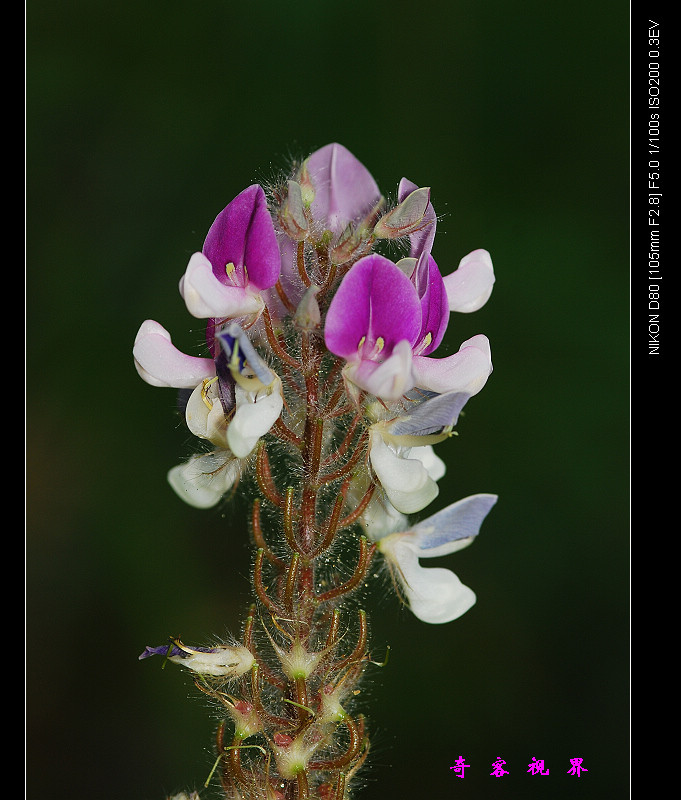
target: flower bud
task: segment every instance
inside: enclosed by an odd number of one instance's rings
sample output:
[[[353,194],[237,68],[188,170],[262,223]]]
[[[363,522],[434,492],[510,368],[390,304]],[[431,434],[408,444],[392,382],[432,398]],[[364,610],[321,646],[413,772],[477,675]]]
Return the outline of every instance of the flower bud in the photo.
[[[304,735],[300,735],[294,739],[289,734],[275,734],[273,738],[273,747],[278,768],[281,775],[284,779],[290,780],[300,773],[306,770],[309,761],[319,743],[310,743],[305,741]]]
[[[408,194],[406,198],[379,220],[374,229],[374,235],[378,238],[396,239],[417,232],[423,227],[430,199],[430,187],[421,187]]]
[[[309,207],[315,199],[315,188],[309,173],[308,164],[309,159],[306,159],[301,166],[298,175],[298,180],[297,182],[300,187],[302,201],[305,207]]]
[[[222,645],[210,648],[190,648],[177,639],[171,639],[171,644],[157,647],[146,647],[143,653],[139,656],[139,660],[155,655],[163,655],[171,662],[180,664],[198,673],[216,677],[237,678],[250,670],[255,660],[253,654],[246,648],[240,645],[234,646]]]
[[[305,205],[303,197],[303,191],[301,185],[295,181],[289,179],[288,184],[288,193],[286,198],[283,202],[279,213],[279,217],[281,225],[285,233],[292,239],[296,241],[301,241],[306,238],[308,230],[308,221],[305,215]]]
[[[321,313],[315,296],[320,292],[320,287],[316,285],[311,285],[306,291],[297,308],[294,319],[296,327],[301,330],[312,330],[318,327],[321,323]]]
[[[292,680],[301,679],[307,679],[314,671],[324,655],[324,652],[311,652],[305,649],[300,641],[295,641],[288,652],[274,644],[274,646],[284,671],[288,678]]]
[[[225,703],[235,724],[235,737],[241,739],[245,739],[257,733],[263,727],[254,706],[250,703],[242,700],[237,700],[233,703]]]
[[[363,254],[366,243],[361,232],[356,230],[353,225],[348,225],[341,233],[336,242],[330,251],[330,256],[332,263],[339,265],[343,264],[353,258]]]

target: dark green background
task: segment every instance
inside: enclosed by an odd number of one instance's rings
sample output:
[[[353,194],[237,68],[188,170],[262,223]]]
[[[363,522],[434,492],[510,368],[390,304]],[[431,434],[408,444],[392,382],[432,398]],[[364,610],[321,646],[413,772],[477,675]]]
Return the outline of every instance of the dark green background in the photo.
[[[184,351],[195,352],[203,334],[178,295],[177,282],[216,214],[240,190],[285,168],[289,158],[338,140],[365,162],[385,193],[394,193],[401,176],[430,187],[440,221],[434,254],[445,274],[470,250],[484,246],[493,256],[498,281],[490,302],[475,315],[452,317],[442,355],[480,331],[490,336],[495,370],[483,392],[468,404],[458,438],[438,449],[449,465],[433,510],[473,492],[495,492],[501,497],[472,548],[442,561],[478,593],[478,604],[458,622],[432,627],[418,621],[378,584],[369,600],[377,660],[391,646],[389,664],[370,673],[365,692],[374,736],[363,798],[624,797],[628,775],[628,3],[484,2],[421,3],[315,2],[61,2],[33,1],[27,7],[28,476],[27,601],[28,677],[27,773],[29,797],[163,800],[165,793],[200,786],[212,765],[212,721],[183,673],[136,657],[146,644],[159,644],[172,632],[195,644],[237,628],[248,594],[249,549],[242,520],[184,506],[166,485],[165,472],[189,454],[192,443],[174,413],[174,392],[144,385],[132,366],[131,346],[143,318],[161,321]],[[531,756],[546,759],[549,777],[526,775]],[[462,782],[448,769],[461,754],[472,767]],[[578,755],[589,771],[578,780],[565,773]],[[488,777],[497,756],[512,773],[503,779]]]

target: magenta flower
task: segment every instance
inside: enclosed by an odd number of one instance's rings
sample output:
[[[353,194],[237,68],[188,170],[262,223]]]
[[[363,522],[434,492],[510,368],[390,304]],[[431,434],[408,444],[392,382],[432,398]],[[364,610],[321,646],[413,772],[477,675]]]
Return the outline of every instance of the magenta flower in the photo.
[[[255,184],[243,191],[218,215],[208,232],[202,252],[193,254],[180,284],[180,291],[191,315],[203,319],[221,319],[259,316],[265,304],[260,293],[274,286],[280,274],[281,260],[275,231],[262,187]]]
[[[378,254],[372,254],[359,260],[346,274],[329,307],[325,325],[325,340],[329,350],[347,361],[346,377],[357,386],[385,400],[396,400],[414,386],[411,375],[412,348],[418,343],[422,328],[422,310],[419,298],[409,278],[390,260]]]
[[[346,274],[328,309],[325,326],[325,338],[328,349],[346,360],[345,377],[356,386],[386,401],[396,401],[406,392],[415,387],[438,393],[462,392],[472,396],[483,387],[492,369],[489,342],[482,334],[464,343],[458,353],[443,359],[427,358],[440,342],[444,334],[448,318],[447,299],[437,265],[428,257],[428,281],[406,275],[400,267],[381,255],[373,254],[359,260]],[[425,262],[425,254],[416,262],[422,266]]]
[[[286,197],[279,212],[279,222],[286,236],[279,238],[282,262],[280,280],[284,293],[294,305],[298,304],[307,288],[301,279],[299,268],[299,247],[306,240],[314,246],[314,242],[331,239],[330,256],[334,263],[339,264],[358,257],[368,251],[371,232],[370,221],[384,201],[376,182],[364,165],[341,144],[331,143],[312,153],[301,165],[292,179],[287,182]],[[268,301],[269,312],[276,318],[282,318],[286,314],[276,293],[270,291]],[[309,278],[314,282],[319,276],[312,274]]]

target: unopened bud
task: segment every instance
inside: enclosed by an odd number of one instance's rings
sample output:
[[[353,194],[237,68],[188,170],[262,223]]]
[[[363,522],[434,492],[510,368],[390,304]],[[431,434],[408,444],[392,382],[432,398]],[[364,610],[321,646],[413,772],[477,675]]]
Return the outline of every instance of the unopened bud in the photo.
[[[304,735],[299,735],[295,740],[287,734],[275,734],[273,738],[275,755],[277,766],[282,777],[288,780],[293,779],[298,774],[306,770],[309,761],[319,743],[310,743],[305,741]]]
[[[368,249],[367,236],[367,232],[356,229],[353,225],[348,225],[342,232],[330,252],[330,256],[332,263],[339,265],[362,255],[364,249]]]
[[[303,193],[301,185],[293,180],[288,180],[288,194],[281,207],[279,216],[282,227],[288,236],[293,240],[300,241],[306,238],[308,229],[308,221],[305,215],[305,204],[303,198]]]
[[[302,330],[312,330],[318,327],[321,323],[321,313],[315,296],[320,292],[320,287],[316,285],[311,285],[306,291],[301,300],[297,308],[294,319],[296,327]]]
[[[414,190],[400,203],[380,219],[374,229],[374,235],[378,238],[384,238],[393,239],[402,237],[416,232],[422,228],[426,221],[426,214],[430,200],[430,188],[423,187]]]
[[[261,722],[255,709],[252,704],[242,700],[238,700],[231,704],[226,704],[235,723],[235,736],[241,739],[245,739],[260,731],[262,727]]]
[[[290,680],[295,680],[301,678],[306,679],[313,673],[325,652],[313,652],[307,651],[299,641],[295,641],[290,650],[286,651],[275,645],[275,649],[283,668],[284,672]]]
[[[302,201],[305,207],[309,207],[314,200],[316,192],[308,171],[308,163],[307,159],[302,165],[299,171],[298,178],[298,183],[300,187]]]
[[[250,670],[255,660],[253,654],[245,647],[240,645],[234,646],[222,645],[210,648],[194,648],[186,646],[178,639],[171,639],[171,644],[157,647],[146,647],[144,652],[138,657],[142,659],[155,655],[163,655],[170,661],[188,668],[195,672],[216,677],[237,678]]]

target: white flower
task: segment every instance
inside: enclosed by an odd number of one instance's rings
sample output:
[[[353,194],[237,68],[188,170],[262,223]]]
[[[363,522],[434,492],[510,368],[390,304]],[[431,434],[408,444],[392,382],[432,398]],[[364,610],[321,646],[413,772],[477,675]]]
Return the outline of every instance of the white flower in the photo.
[[[253,654],[245,647],[241,645],[220,645],[213,647],[190,647],[182,643],[179,639],[171,638],[168,644],[152,647],[148,645],[138,658],[141,660],[157,655],[163,656],[173,663],[179,664],[195,672],[215,677],[234,678],[241,676],[250,670],[255,660]]]
[[[228,422],[222,402],[219,397],[217,378],[205,380],[195,388],[187,402],[185,410],[185,417],[189,430],[196,436],[209,441],[220,448],[227,448],[227,432]]]
[[[386,442],[379,427],[373,425],[370,434],[370,459],[373,470],[377,477],[391,504],[399,511],[405,514],[415,513],[421,510],[437,497],[439,491],[436,481],[445,474],[445,464],[434,452],[432,446],[428,445],[419,447],[402,447]]]
[[[413,526],[408,530],[387,535],[379,540],[378,547],[387,559],[404,591],[411,610],[422,621],[435,624],[444,623],[457,619],[474,605],[476,597],[473,591],[462,583],[454,573],[444,568],[421,568],[419,559],[448,555],[469,545],[477,535],[481,524],[497,500],[497,496],[490,494],[477,494],[461,500]]]
[[[237,384],[235,388],[236,402],[236,410],[227,430],[227,441],[232,452],[239,458],[245,458],[252,452],[260,438],[267,433],[280,416],[283,406],[283,398],[281,381],[277,376],[271,385],[255,391],[247,391]]]
[[[266,434],[278,419],[283,409],[283,391],[281,379],[269,368],[257,353],[246,335],[237,324],[233,323],[216,337],[227,357],[230,371],[235,383],[235,393],[236,409],[226,431],[227,444],[236,457],[245,458],[252,452],[260,438]]]
[[[168,482],[179,497],[193,507],[205,509],[215,506],[232,487],[240,476],[240,466],[238,461],[228,449],[218,449],[210,453],[195,455],[186,462],[171,469],[168,474]]]

